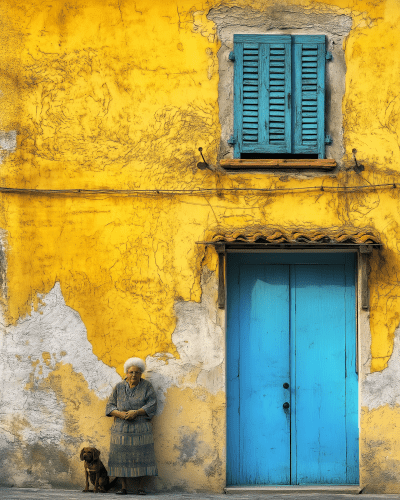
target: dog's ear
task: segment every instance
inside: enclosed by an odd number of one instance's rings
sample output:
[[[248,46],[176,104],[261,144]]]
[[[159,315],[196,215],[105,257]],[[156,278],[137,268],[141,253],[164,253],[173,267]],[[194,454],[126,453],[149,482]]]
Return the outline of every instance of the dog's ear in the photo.
[[[80,453],[80,459],[81,461],[84,460],[83,456],[85,448],[82,448],[81,452]]]
[[[93,449],[93,458],[94,460],[98,460],[100,455],[100,451],[98,449],[94,448]]]

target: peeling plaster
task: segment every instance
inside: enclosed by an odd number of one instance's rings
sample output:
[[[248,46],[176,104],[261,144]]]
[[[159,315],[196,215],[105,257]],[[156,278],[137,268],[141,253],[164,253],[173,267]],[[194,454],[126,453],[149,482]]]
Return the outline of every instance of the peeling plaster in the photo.
[[[175,306],[177,322],[172,338],[179,354],[179,359],[174,358],[170,353],[159,353],[154,356],[147,357],[146,362],[147,367],[146,378],[151,381],[158,394],[159,400],[158,415],[162,412],[165,401],[166,393],[169,387],[176,386],[182,389],[189,388],[203,387],[212,394],[225,390],[225,378],[224,365],[225,349],[223,324],[224,318],[224,312],[216,309],[216,302],[218,287],[216,274],[205,267],[203,273],[201,281],[202,291],[202,299],[200,303],[179,301]]]
[[[29,383],[31,373],[37,381],[47,378],[57,363],[71,364],[75,372],[82,373],[88,383],[89,389],[94,391],[101,400],[108,397],[114,385],[121,380],[115,369],[109,367],[99,360],[93,353],[92,346],[87,339],[86,329],[78,312],[67,306],[61,291],[60,284],[56,283],[52,290],[47,295],[41,296],[41,303],[37,311],[32,311],[30,316],[20,320],[15,327],[8,327],[3,333],[3,340],[2,353],[0,359],[5,376],[1,382],[5,384],[7,377],[14,382],[16,381],[22,386]],[[14,390],[9,396],[10,402],[15,397]],[[13,353],[16,360],[11,361]],[[8,393],[5,386],[5,397]]]
[[[0,165],[6,157],[11,153],[15,151],[17,147],[17,130],[13,130],[9,131],[0,131]]]
[[[0,424],[2,431],[0,435],[0,455],[4,460],[0,460],[0,475],[9,483],[19,486],[33,486],[49,487],[46,481],[40,479],[40,474],[29,474],[20,467],[16,467],[5,459],[8,453],[17,454],[29,445],[31,452],[36,445],[41,447],[40,454],[47,453],[54,463],[62,456],[65,442],[70,438],[65,431],[64,403],[60,401],[55,392],[49,387],[41,384],[56,368],[57,364],[70,364],[76,373],[82,373],[90,389],[95,392],[100,399],[106,398],[115,384],[121,379],[114,369],[107,366],[93,354],[92,347],[87,338],[86,329],[78,313],[66,305],[61,291],[60,284],[56,283],[54,287],[48,294],[41,297],[41,303],[37,311],[32,311],[31,315],[18,321],[17,325],[7,327],[1,320],[0,353],[0,371],[2,375],[0,382]],[[70,480],[68,470],[64,470],[66,484]],[[51,453],[52,446],[58,453]]]
[[[56,471],[61,485],[70,484],[69,460],[75,460],[71,453],[71,447],[79,446],[83,436],[78,428],[76,436],[68,427],[66,408],[68,402],[48,382],[54,373],[60,376],[59,366],[70,366],[74,372],[83,376],[88,385],[89,390],[94,392],[101,401],[107,398],[115,384],[121,380],[115,369],[107,366],[96,357],[87,338],[87,332],[79,313],[66,305],[59,282],[49,293],[40,297],[38,309],[19,321],[16,326],[5,326],[3,319],[0,340],[0,368],[2,375],[0,386],[2,397],[0,404],[0,456],[0,476],[10,485],[48,488],[54,486],[48,479],[50,469]],[[218,288],[216,274],[205,267],[201,279],[203,293],[201,303],[178,301],[175,306],[177,322],[173,338],[180,357],[176,360],[171,354],[161,353],[147,359],[146,378],[152,381],[158,393],[159,403],[158,415],[162,414],[166,399],[166,392],[171,387],[198,389],[202,388],[213,394],[224,390],[224,345],[223,322],[224,314],[215,307]],[[185,453],[185,460],[193,463],[210,453],[209,447],[201,440],[201,434],[193,433],[189,427],[179,427],[181,438],[179,453]],[[38,464],[27,472],[24,466],[15,467],[16,456],[29,454],[27,461],[35,463],[34,453],[44,457],[48,470],[43,472]],[[197,396],[201,401],[205,393]],[[135,353],[127,351],[127,357]]]
[[[393,407],[400,404],[400,325],[395,331],[393,352],[389,361],[387,368],[381,371],[368,374],[362,384],[362,406],[366,407],[370,410],[376,409],[382,406],[387,405]]]

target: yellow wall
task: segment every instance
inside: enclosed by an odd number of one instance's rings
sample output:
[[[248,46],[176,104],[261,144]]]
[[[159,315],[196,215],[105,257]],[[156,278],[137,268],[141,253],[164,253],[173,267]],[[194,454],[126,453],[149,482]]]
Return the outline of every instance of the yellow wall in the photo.
[[[366,170],[360,175],[345,169],[334,176],[304,177],[203,171],[196,168],[201,145],[210,163],[216,164],[221,130],[218,112],[218,50],[220,46],[214,24],[205,17],[211,8],[224,4],[264,10],[274,5],[274,1],[121,1],[81,0],[44,2],[3,0],[1,7],[0,131],[18,131],[16,148],[1,150],[1,187],[26,189],[171,190],[286,187],[286,193],[260,195],[234,194],[222,191],[206,194],[110,193],[1,193],[0,225],[3,230],[8,281],[3,313],[11,331],[40,308],[45,296],[58,281],[67,306],[79,313],[95,356],[108,367],[115,367],[120,375],[125,358],[135,354],[143,358],[161,353],[179,361],[181,354],[171,338],[177,324],[176,302],[201,302],[203,269],[217,270],[215,254],[194,243],[211,237],[216,226],[229,229],[256,226],[292,228],[371,228],[380,235],[384,248],[371,259],[370,286],[371,373],[386,369],[393,351],[395,331],[400,321],[400,217],[399,188],[377,188],[352,192],[306,191],[317,185],[346,186],[400,182],[400,80],[400,4],[395,0],[375,2],[346,0],[294,1],[288,3],[322,11],[327,8],[353,18],[353,26],[344,46],[347,69],[343,104],[345,167],[353,166],[351,150],[355,147]],[[161,481],[169,487],[221,490],[224,485],[224,387],[213,393],[203,387],[196,387],[196,368],[183,389],[180,378],[167,389],[165,407],[155,422]],[[25,388],[34,391],[37,384],[50,388],[62,402],[67,435],[76,440],[65,445],[65,462],[72,471],[65,481],[76,485],[82,482],[74,447],[79,443],[96,441],[107,454],[109,421],[101,415],[106,402],[89,389],[82,375],[61,362],[44,378],[32,366],[32,385]],[[383,429],[400,422],[399,404],[362,411],[362,455],[367,448],[378,425]],[[197,436],[195,448],[202,460],[200,469],[194,460],[178,461],[186,435]],[[379,449],[373,459],[361,461],[362,478],[367,484],[371,463],[384,470],[385,454]],[[392,447],[389,469],[400,460],[399,447]],[[88,400],[83,414],[70,401]],[[18,438],[25,447],[24,423],[21,419]],[[393,442],[394,431],[379,436],[382,441]],[[384,490],[380,475],[374,477],[376,489]],[[290,193],[290,188],[302,186],[305,191]],[[400,492],[400,478],[390,486]]]

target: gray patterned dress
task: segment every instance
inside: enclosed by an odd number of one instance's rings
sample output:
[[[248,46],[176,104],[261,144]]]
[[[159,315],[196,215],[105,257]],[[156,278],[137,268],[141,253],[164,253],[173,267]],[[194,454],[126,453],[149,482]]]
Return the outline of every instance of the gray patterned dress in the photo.
[[[145,409],[147,416],[138,416],[133,420],[125,420],[115,417],[111,430],[111,438],[108,471],[109,476],[126,477],[154,476],[158,474],[155,458],[152,426],[150,421],[156,412],[157,404],[156,394],[150,382],[142,379],[136,387],[130,388],[128,382],[124,380],[116,385],[105,408],[107,417],[114,410],[123,411]]]

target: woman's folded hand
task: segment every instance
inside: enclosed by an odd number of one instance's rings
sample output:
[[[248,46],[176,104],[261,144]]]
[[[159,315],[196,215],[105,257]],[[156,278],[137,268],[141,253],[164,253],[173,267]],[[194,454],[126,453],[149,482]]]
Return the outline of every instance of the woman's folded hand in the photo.
[[[126,412],[125,419],[128,420],[132,420],[136,418],[138,414],[138,410],[130,410]]]

